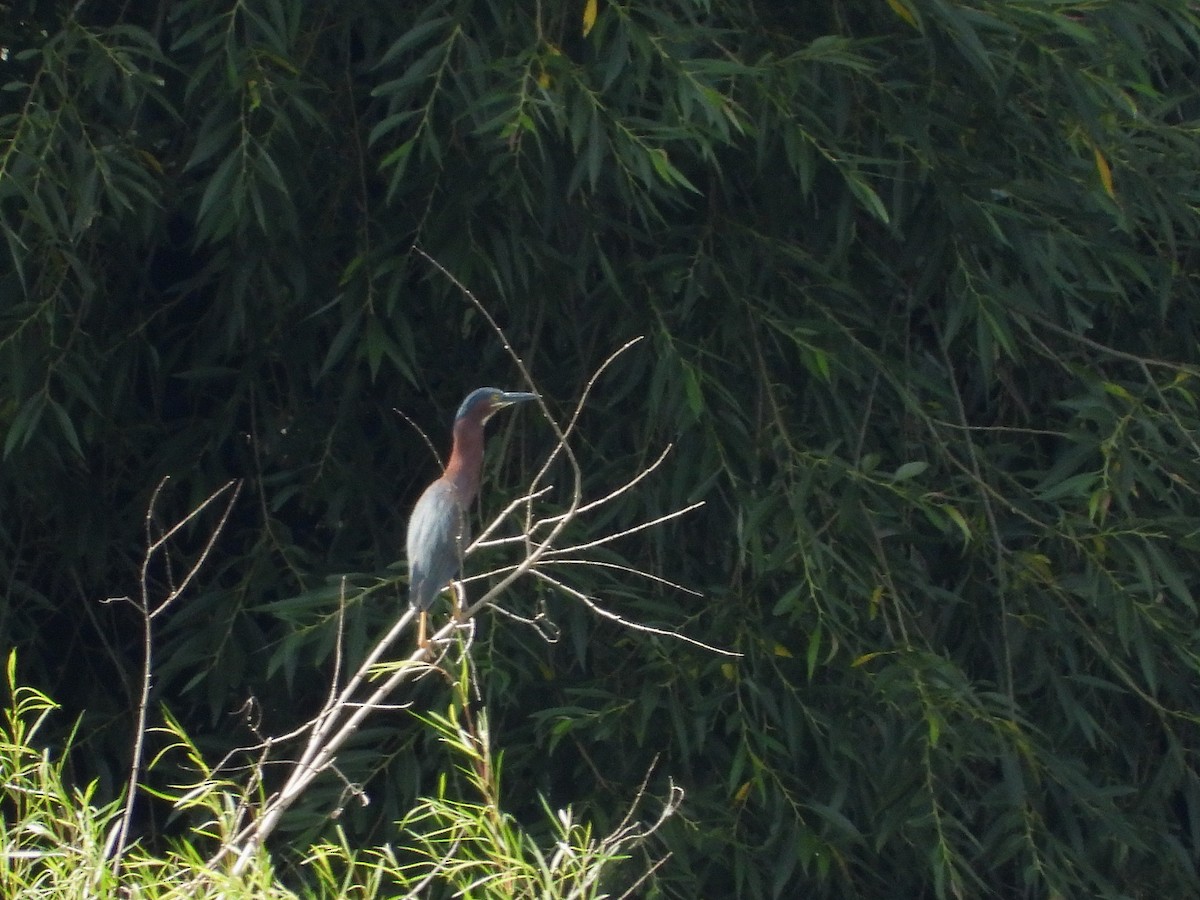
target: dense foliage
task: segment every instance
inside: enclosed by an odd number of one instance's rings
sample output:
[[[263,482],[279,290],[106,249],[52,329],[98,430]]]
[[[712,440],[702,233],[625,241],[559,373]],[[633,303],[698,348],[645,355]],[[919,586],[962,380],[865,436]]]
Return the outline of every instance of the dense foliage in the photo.
[[[557,644],[516,623],[490,619],[476,650],[511,803],[541,816],[540,796],[611,824],[652,767],[651,794],[675,779],[688,799],[659,835],[673,857],[654,877],[662,896],[1185,896],[1200,892],[1200,733],[1198,322],[1200,15],[1189,0],[888,0],[794,4],[731,0],[316,2],[266,0],[105,3],[0,2],[0,423],[3,427],[0,643],[21,646],[26,677],[89,718],[81,776],[116,794],[123,777],[141,631],[127,604],[99,602],[134,591],[151,522],[144,514],[156,484],[181,512],[231,478],[245,479],[243,498],[193,591],[163,622],[155,693],[217,757],[248,737],[236,710],[256,697],[263,731],[284,731],[321,698],[332,667],[338,572],[375,587],[352,605],[346,640],[353,655],[403,601],[399,538],[406,510],[437,466],[402,411],[445,447],[448,419],[464,392],[483,383],[522,388],[498,341],[453,284],[412,249],[419,244],[493,311],[551,401],[565,409],[595,366],[628,336],[648,335],[603,381],[581,425],[590,488],[602,492],[675,443],[668,465],[619,505],[629,524],[703,498],[702,512],[623,542],[608,554],[704,592],[703,600],[604,570],[582,586],[623,614],[743,652],[736,662],[597,620],[573,602],[528,584],[517,608],[543,603],[562,631]],[[340,820],[358,840],[383,840],[446,763],[418,723],[399,717],[377,721],[341,765],[376,801]],[[550,436],[527,416],[493,434],[489,481],[513,491]],[[296,811],[290,827],[317,834],[342,785]]]

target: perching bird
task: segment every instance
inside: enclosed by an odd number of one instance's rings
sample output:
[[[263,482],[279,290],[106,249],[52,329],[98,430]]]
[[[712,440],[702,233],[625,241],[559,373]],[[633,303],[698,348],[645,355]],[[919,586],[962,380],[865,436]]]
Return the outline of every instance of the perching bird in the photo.
[[[418,644],[423,647],[427,646],[426,636],[427,612],[435,599],[461,572],[463,554],[469,541],[468,517],[470,506],[478,492],[482,465],[485,422],[497,411],[513,404],[537,399],[536,393],[511,392],[485,387],[471,392],[461,404],[454,421],[452,450],[443,474],[426,489],[416,503],[408,523],[407,550],[410,575],[410,603],[419,613]]]

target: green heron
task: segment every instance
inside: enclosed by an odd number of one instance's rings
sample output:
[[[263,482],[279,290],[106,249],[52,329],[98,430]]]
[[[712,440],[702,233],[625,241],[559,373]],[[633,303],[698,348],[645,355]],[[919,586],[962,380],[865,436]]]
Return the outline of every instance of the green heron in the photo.
[[[536,399],[536,393],[508,392],[486,386],[470,393],[459,407],[454,421],[452,450],[443,474],[426,489],[416,503],[408,523],[407,536],[407,551],[410,574],[410,603],[419,613],[418,644],[426,647],[427,612],[435,599],[461,571],[463,554],[468,542],[468,510],[479,489],[483,456],[484,425],[493,414],[507,406]]]

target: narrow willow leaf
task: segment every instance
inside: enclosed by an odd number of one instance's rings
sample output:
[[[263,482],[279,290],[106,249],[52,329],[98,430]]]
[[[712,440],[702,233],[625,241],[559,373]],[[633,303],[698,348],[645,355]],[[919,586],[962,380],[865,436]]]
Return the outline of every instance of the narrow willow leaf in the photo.
[[[65,408],[58,401],[48,400],[49,406],[59,425],[62,434],[71,449],[77,457],[83,457],[83,453],[75,426]]]
[[[26,446],[34,435],[46,405],[46,398],[44,394],[39,393],[26,401],[9,423],[3,447],[3,457],[7,458],[15,448]]]
[[[1102,186],[1109,197],[1116,200],[1112,172],[1107,160],[1098,147],[1093,147],[1095,161],[1097,172],[1100,178]]]
[[[899,16],[911,26],[919,30],[919,25],[916,17],[914,13],[903,0],[887,0],[888,6]]]
[[[586,38],[594,26],[598,15],[598,0],[586,0],[582,20],[582,36]]]
[[[375,65],[377,69],[386,67],[394,63],[411,50],[419,45],[436,32],[447,29],[451,22],[450,16],[439,16],[411,27],[392,43],[388,49]]]
[[[890,223],[890,218],[886,208],[876,191],[860,177],[852,172],[846,175],[846,182],[854,195],[876,219],[885,224]]]

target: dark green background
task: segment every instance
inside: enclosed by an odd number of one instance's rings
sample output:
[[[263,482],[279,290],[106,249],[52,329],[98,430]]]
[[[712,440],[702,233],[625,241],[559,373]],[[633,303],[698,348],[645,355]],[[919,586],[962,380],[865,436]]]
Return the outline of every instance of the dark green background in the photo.
[[[123,781],[140,650],[139,618],[128,604],[99,601],[137,592],[150,494],[165,475],[160,521],[176,519],[231,477],[246,481],[232,518],[194,587],[159,623],[155,692],[215,758],[251,738],[237,710],[253,695],[267,732],[287,730],[322,699],[331,671],[338,573],[353,574],[348,649],[357,654],[404,602],[400,546],[406,513],[437,465],[402,410],[445,452],[450,417],[465,392],[482,384],[524,388],[499,343],[463,295],[411,248],[418,243],[473,290],[500,322],[554,408],[566,412],[596,365],[628,337],[647,336],[603,378],[581,421],[577,447],[591,495],[603,494],[675,443],[662,470],[573,534],[604,534],[703,499],[699,513],[616,543],[595,558],[638,566],[703,592],[703,600],[606,569],[572,572],[572,583],[623,614],[743,652],[738,663],[605,622],[529,580],[508,601],[528,613],[543,602],[563,631],[559,643],[489,616],[476,649],[512,812],[540,816],[537,793],[611,826],[654,763],[653,794],[675,779],[688,798],[650,853],[672,852],[652,890],[669,897],[1182,897],[1199,892],[1197,553],[1200,533],[1197,374],[1200,22],[1192,2],[600,0],[595,28],[583,35],[584,1],[194,2],[0,2],[0,428],[0,644],[20,647],[23,676],[86,719],[75,773],[112,797]],[[375,800],[340,820],[358,842],[402,840],[390,827],[448,760],[410,717],[379,715],[341,765]],[[492,427],[484,510],[515,492],[552,438],[526,409]],[[294,812],[288,842],[317,833],[342,788],[332,780]],[[175,564],[149,573],[160,590],[202,544],[211,517],[179,537]],[[171,825],[151,807],[138,824],[147,841]],[[445,704],[432,686],[417,703]]]

